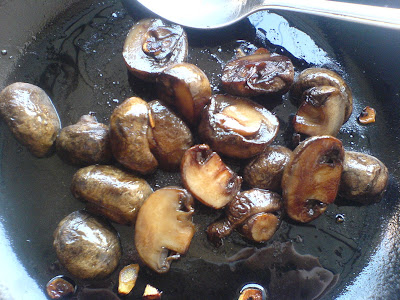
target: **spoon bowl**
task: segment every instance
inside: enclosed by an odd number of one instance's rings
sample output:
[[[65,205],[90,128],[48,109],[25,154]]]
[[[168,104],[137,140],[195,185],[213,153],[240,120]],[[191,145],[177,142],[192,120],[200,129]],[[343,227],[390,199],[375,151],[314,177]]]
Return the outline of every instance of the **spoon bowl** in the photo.
[[[400,9],[342,2],[325,0],[194,0],[190,1],[184,0],[136,0],[153,12],[166,19],[184,26],[189,27],[203,29],[212,29],[227,26],[240,20],[257,11],[267,9],[292,11],[327,17],[394,29],[400,29]]]

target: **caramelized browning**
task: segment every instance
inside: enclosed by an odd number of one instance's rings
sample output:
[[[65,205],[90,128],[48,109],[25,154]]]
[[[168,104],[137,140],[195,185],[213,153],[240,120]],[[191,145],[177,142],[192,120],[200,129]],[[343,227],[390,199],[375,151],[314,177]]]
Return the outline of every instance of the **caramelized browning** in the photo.
[[[358,120],[361,124],[366,124],[375,123],[376,113],[375,109],[369,106],[366,106],[359,115]]]

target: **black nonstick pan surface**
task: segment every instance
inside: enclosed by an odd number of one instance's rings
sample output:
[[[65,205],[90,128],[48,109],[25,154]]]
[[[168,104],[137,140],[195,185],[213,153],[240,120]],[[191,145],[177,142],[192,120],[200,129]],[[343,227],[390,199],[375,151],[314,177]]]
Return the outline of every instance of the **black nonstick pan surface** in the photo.
[[[342,128],[338,136],[347,150],[354,150],[374,155],[386,164],[391,174],[387,191],[380,203],[365,206],[339,199],[323,216],[310,223],[301,225],[285,220],[271,241],[263,244],[251,244],[236,233],[226,239],[223,247],[217,248],[208,243],[204,230],[220,214],[197,203],[194,219],[197,231],[188,253],[173,265],[168,274],[158,275],[143,266],[135,289],[127,299],[140,299],[147,282],[163,291],[163,299],[236,299],[240,288],[247,283],[257,283],[269,290],[273,299],[398,299],[400,294],[399,182],[400,110],[400,32],[296,14],[260,12],[228,28],[214,31],[187,30],[190,48],[188,60],[203,69],[209,78],[214,93],[221,92],[220,77],[222,66],[233,57],[235,48],[251,49],[260,46],[291,57],[297,72],[307,67],[320,66],[334,70],[344,77],[354,93],[354,111],[350,119]],[[122,58],[122,47],[126,34],[134,22],[151,14],[138,4],[127,1],[38,1],[17,0],[0,2],[0,89],[15,81],[29,82],[42,87],[52,99],[64,126],[76,123],[81,115],[93,112],[100,122],[108,123],[112,110],[127,97],[136,95],[148,100],[156,99],[153,84],[145,83],[129,75]],[[45,284],[54,276],[68,273],[59,264],[52,246],[54,230],[60,220],[73,211],[84,208],[84,204],[74,198],[69,190],[72,176],[78,169],[62,162],[56,155],[43,159],[35,158],[15,140],[2,121],[0,127],[0,299],[45,299]],[[98,299],[108,299],[105,290],[116,292],[118,271],[124,266],[138,260],[133,241],[134,228],[114,225],[120,234],[124,254],[119,267],[110,278],[99,281],[78,281],[78,290],[75,298],[85,299],[84,289],[98,289]],[[279,117],[281,128],[275,144],[286,144],[290,114],[296,112],[287,95],[277,98],[256,98]],[[154,189],[170,185],[181,185],[179,174],[158,171],[146,178]],[[357,122],[357,116],[366,105],[376,108],[378,118],[374,124],[363,126]],[[227,163],[240,173],[241,163],[227,159]],[[388,0],[373,3],[392,6],[400,6]]]

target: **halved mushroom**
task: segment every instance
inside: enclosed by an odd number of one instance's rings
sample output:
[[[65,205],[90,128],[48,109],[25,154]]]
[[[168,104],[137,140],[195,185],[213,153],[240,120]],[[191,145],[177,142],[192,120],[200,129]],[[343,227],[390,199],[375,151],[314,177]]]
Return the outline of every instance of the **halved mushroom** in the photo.
[[[344,150],[341,141],[331,136],[316,136],[307,139],[299,144],[293,152],[293,157],[286,167],[283,174],[282,183],[283,197],[287,214],[291,219],[301,222],[308,222],[318,217],[326,210],[328,205],[334,202],[337,194],[342,173],[344,156]]]
[[[240,228],[240,232],[250,239],[259,242],[269,240],[280,224],[280,212],[282,205],[281,196],[275,192],[259,189],[252,189],[238,194],[233,201],[228,204],[225,209],[225,217],[209,225],[207,229],[207,235],[209,240],[217,246],[221,244],[221,240],[232,232],[236,228]]]
[[[44,90],[37,86],[28,83],[16,82],[3,89],[0,94],[0,115],[3,119],[17,140],[26,147],[34,155],[39,158],[47,156],[52,153],[54,143],[61,127],[60,119],[51,100]]]
[[[195,231],[195,227],[192,221],[193,207],[194,201],[192,197],[186,190],[175,187],[165,187],[153,193],[144,203],[139,212],[135,227],[135,245],[139,255],[145,264],[158,273],[164,273],[169,270],[171,262],[179,258],[181,254],[185,254],[188,249]]]
[[[128,68],[135,76],[144,80],[153,81],[166,68],[176,63],[182,62],[186,59],[188,52],[188,46],[186,33],[180,25],[166,23],[165,21],[158,19],[143,19],[135,24],[130,30],[125,41],[123,49],[123,57]]]
[[[56,143],[57,154],[65,161],[71,164],[78,165],[105,164],[110,163],[112,159],[111,147],[109,137],[109,127],[97,121],[95,117],[91,115],[83,115],[77,123],[63,128],[57,138]]]
[[[296,114],[293,119],[293,126],[295,131],[308,136],[323,135],[327,135],[336,136],[340,128],[344,122],[345,112],[345,101],[337,88],[330,86],[317,86],[304,91],[302,98],[303,101]]]
[[[268,53],[261,53],[264,51],[259,51],[254,54],[238,58],[226,64],[222,76],[222,83],[223,87],[228,93],[239,96],[254,96],[262,94],[285,94],[290,88],[294,79],[294,68],[292,63],[289,58],[281,55],[272,56]]]
[[[278,145],[275,145],[266,147],[265,151],[256,157],[245,166],[243,174],[243,180],[253,188],[259,188],[279,192],[281,189],[281,182],[284,169],[292,156],[292,151],[285,147]]]
[[[149,129],[150,121],[150,112],[149,105],[143,99],[136,97],[132,97],[127,99],[114,110],[110,119],[110,137],[112,152],[117,161],[126,167],[142,174],[147,174],[152,172],[157,168],[158,164],[157,160],[151,152],[147,134]]]
[[[179,169],[182,158],[186,150],[190,148],[193,144],[193,138],[189,127],[176,115],[166,106],[161,102],[157,100],[152,100],[149,104],[151,111],[151,120],[150,124],[151,130],[148,135],[151,151],[156,158],[161,168],[168,171],[174,171]]]
[[[181,176],[183,184],[194,196],[197,199],[206,205],[218,209],[223,207],[233,199],[240,190],[242,178],[235,173],[223,162],[218,154],[212,151],[208,145],[195,145],[186,151],[182,160],[181,169]]]
[[[211,89],[209,81],[204,72],[195,65],[187,63],[179,63],[166,68],[157,79],[158,91],[159,97],[167,103],[175,107],[182,115],[189,124],[194,125],[198,122],[201,112],[206,104],[208,103],[211,95]]]
[[[93,213],[102,215],[119,224],[130,225],[134,224],[137,215],[140,208],[143,203],[152,192],[150,185],[144,180],[117,168],[113,166],[92,165],[81,169],[76,172],[73,177],[71,187],[72,194],[77,198],[87,202],[87,209]]]
[[[353,151],[346,151],[344,156],[343,171],[339,190],[339,194],[344,198],[366,204],[373,202],[377,202],[380,200],[386,189],[388,181],[388,168],[379,160],[377,158],[367,154]]]
[[[276,116],[262,106],[248,99],[227,95],[213,95],[209,103],[203,111],[198,131],[200,136],[205,143],[209,144],[212,149],[225,155],[237,158],[248,158],[256,155],[262,152],[266,146],[270,144],[276,136],[279,128],[279,122]]]
[[[348,120],[352,112],[353,108],[353,99],[351,90],[342,77],[341,77],[335,72],[327,69],[321,68],[308,68],[301,72],[295,82],[292,89],[291,94],[292,98],[297,106],[300,106],[303,92],[313,87],[326,86],[331,86],[337,88],[340,92],[344,100],[345,106],[345,112],[344,123]]]

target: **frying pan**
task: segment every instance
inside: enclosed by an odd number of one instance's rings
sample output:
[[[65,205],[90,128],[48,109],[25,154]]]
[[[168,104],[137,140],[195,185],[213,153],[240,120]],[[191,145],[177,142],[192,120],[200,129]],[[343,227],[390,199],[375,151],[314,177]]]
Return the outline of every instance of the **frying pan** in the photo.
[[[388,190],[380,203],[364,206],[340,199],[322,216],[309,224],[301,225],[285,220],[271,241],[260,245],[249,243],[236,234],[229,237],[221,248],[216,249],[207,242],[203,229],[220,214],[198,204],[194,219],[198,229],[189,251],[180,261],[174,263],[168,275],[157,275],[143,266],[136,286],[129,299],[139,299],[147,282],[163,291],[163,299],[235,299],[241,287],[247,283],[257,283],[269,290],[274,299],[310,299],[314,297],[325,299],[398,299],[400,292],[399,182],[400,84],[400,32],[291,13],[260,12],[228,28],[212,31],[187,30],[190,44],[189,60],[204,70],[210,79],[214,93],[220,92],[219,77],[222,64],[233,57],[234,49],[240,46],[249,48],[264,46],[274,52],[283,53],[292,59],[297,71],[310,66],[322,66],[335,70],[346,79],[354,92],[354,113],[338,134],[347,150],[355,150],[375,155],[387,165],[390,175]],[[151,14],[139,5],[130,1],[60,1],[2,0],[0,4],[0,50],[4,50],[0,56],[0,89],[15,81],[30,82],[43,88],[53,100],[64,126],[75,123],[81,115],[94,112],[99,121],[107,123],[112,110],[127,97],[137,95],[148,100],[155,98],[153,85],[137,80],[128,74],[121,55],[125,35],[134,22]],[[48,280],[57,275],[68,274],[58,263],[52,244],[52,234],[59,221],[68,214],[85,206],[71,196],[69,189],[72,176],[77,169],[62,162],[56,155],[43,159],[35,158],[15,140],[2,121],[0,127],[0,299],[46,299],[44,288]],[[138,258],[133,245],[133,228],[115,225],[120,234],[124,255],[119,268],[109,279],[89,282],[78,281],[78,299],[83,289],[101,288],[116,291],[118,270]],[[284,144],[289,117],[295,110],[286,95],[276,99],[255,99],[277,114],[282,126],[276,143]],[[146,178],[154,189],[169,185],[181,185],[178,174],[159,171]],[[377,122],[368,126],[360,126],[355,118],[367,104],[377,110]],[[391,1],[364,1],[370,4],[398,6]],[[241,164],[227,160],[234,169],[240,172]],[[345,217],[343,223],[337,222],[338,215]],[[100,299],[108,299],[103,292]]]

